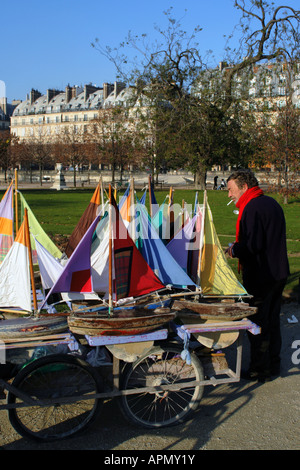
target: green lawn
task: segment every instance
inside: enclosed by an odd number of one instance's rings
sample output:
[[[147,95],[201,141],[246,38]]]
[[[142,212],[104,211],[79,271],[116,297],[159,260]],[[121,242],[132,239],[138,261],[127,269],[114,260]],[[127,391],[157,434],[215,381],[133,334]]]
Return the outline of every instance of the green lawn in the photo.
[[[87,206],[93,193],[94,189],[86,189],[82,190],[62,191],[40,190],[22,190],[22,193],[44,230],[52,237],[56,234],[69,236],[72,232],[80,217]],[[283,205],[281,196],[277,194],[269,194],[273,197],[280,203],[285,213],[287,229],[287,245],[290,264],[291,275],[286,287],[286,292],[298,293],[299,286],[300,264],[300,200],[296,198],[292,199],[287,205]],[[211,190],[207,192],[208,201],[213,215],[215,227],[221,243],[224,248],[234,239],[237,215],[233,213],[234,205],[226,206],[229,201],[227,195],[227,191],[213,191]],[[195,190],[184,190],[175,188],[174,195],[174,203],[181,205],[183,200],[192,207],[195,200]],[[169,193],[168,189],[155,191],[157,201],[160,205]],[[203,192],[199,190],[198,197],[201,204],[203,200]],[[231,265],[236,271],[236,260],[230,260]],[[137,196],[141,198],[142,192],[137,190]],[[0,197],[5,193],[2,190]],[[148,196],[145,203],[148,204]]]

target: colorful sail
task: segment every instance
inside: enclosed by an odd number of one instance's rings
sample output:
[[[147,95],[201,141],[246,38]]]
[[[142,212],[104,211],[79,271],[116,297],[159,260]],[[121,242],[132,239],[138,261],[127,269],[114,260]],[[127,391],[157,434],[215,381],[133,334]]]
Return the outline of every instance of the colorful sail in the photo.
[[[114,199],[113,200],[113,207],[112,234],[110,230],[109,219],[106,215],[100,220],[100,215],[98,215],[72,254],[58,279],[49,291],[42,308],[51,294],[56,292],[63,293],[73,293],[72,300],[78,297],[76,293],[83,294],[97,294],[104,298],[108,298],[109,276],[109,237],[112,236],[113,242],[113,297],[114,301],[129,297],[138,297],[161,289],[165,287],[145,261],[130,236],[121,217]]]
[[[54,257],[59,259],[62,257],[62,253],[59,249],[50,238],[43,229],[29,206],[22,193],[18,191],[20,197],[21,209],[21,218],[23,218],[25,208],[27,209],[30,234],[33,264],[37,264],[38,262],[35,239],[37,239],[47,250]]]
[[[147,190],[146,188],[141,198],[140,199],[140,203],[144,205],[146,204],[146,200]]]
[[[204,227],[204,240],[201,261],[201,266],[200,281],[202,290],[204,295],[235,296],[239,296],[248,295],[246,290],[238,280],[228,263],[225,255],[217,235],[213,222],[212,214],[208,204],[206,201]]]
[[[182,209],[179,204],[174,204],[166,203],[166,201],[169,196],[167,196],[163,202],[157,209],[154,215],[151,220],[154,227],[162,240],[166,244],[173,238],[174,234],[181,228],[182,224]]]
[[[185,289],[188,287],[194,287],[195,285],[193,281],[181,267],[169,252],[153,226],[151,221],[143,205],[137,204],[137,213],[136,224],[139,228],[138,239],[138,246],[141,253],[148,264],[157,275],[161,281],[166,285],[171,285],[172,287]]]
[[[11,183],[7,189],[0,203],[0,262],[2,262],[12,245],[14,236],[13,231],[13,220],[14,222],[13,213],[12,195],[13,193],[13,183]]]
[[[44,292],[47,292],[54,284],[62,272],[64,267],[36,238],[35,243],[38,262],[39,266],[40,274],[42,285]]]
[[[99,210],[99,207],[101,203],[101,187],[99,182],[96,188],[90,201],[86,209],[82,215],[79,221],[71,235],[68,242],[65,252],[69,259],[73,252],[91,224],[94,220]]]
[[[52,287],[58,279],[64,269],[64,265],[62,264],[48,252],[46,248],[41,245],[37,240],[35,240],[40,274],[44,295],[47,295]],[[71,302],[77,300],[91,300],[98,301],[100,300],[99,296],[93,293],[82,292],[78,292],[74,293],[73,292],[61,293],[56,292],[47,297],[47,303],[50,304],[54,302],[58,302],[62,300],[66,302]],[[93,274],[93,265],[92,268],[92,273],[93,283],[94,289],[96,284]],[[91,259],[91,264],[93,264],[93,256]],[[101,255],[100,257],[101,261],[103,258]]]
[[[151,221],[154,227],[162,240],[164,238],[167,216],[167,210],[166,199],[168,198],[165,198],[162,204],[159,206],[157,208],[154,215],[152,215]]]
[[[92,278],[91,273],[91,264],[90,251],[92,240],[92,238],[95,228],[99,221],[101,215],[98,215],[85,233],[81,241],[77,246],[57,280],[51,288],[45,300],[45,303],[49,296],[54,293],[73,292],[93,292]]]
[[[154,189],[152,182],[152,177],[150,174],[148,179],[149,195],[149,199],[150,213],[150,217],[153,218],[156,214],[159,208],[159,206],[156,199]]]
[[[131,188],[129,183],[128,186],[122,198],[121,199],[118,207],[123,220],[127,223],[130,223],[131,217],[130,209],[132,204],[134,204],[134,202],[132,199],[132,193]]]
[[[18,308],[27,311],[32,311],[30,279],[29,262],[29,256],[28,249],[26,245],[25,226],[24,220],[11,248],[0,266],[0,307],[11,308]]]
[[[114,295],[116,300],[129,297],[138,297],[164,288],[165,287],[142,256],[129,234],[122,217],[113,198],[112,201],[114,219],[112,223],[113,249],[114,277]]]
[[[180,266],[187,272],[188,270],[188,255],[190,250],[197,251],[199,250],[198,246],[194,239],[195,235],[194,231],[196,222],[196,214],[193,218],[188,221],[174,236],[168,243],[166,247],[170,253]]]

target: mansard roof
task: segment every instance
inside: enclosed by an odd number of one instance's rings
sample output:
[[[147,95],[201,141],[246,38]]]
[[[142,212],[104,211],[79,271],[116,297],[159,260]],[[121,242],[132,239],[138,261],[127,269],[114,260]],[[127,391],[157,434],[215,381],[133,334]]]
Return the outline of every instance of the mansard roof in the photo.
[[[137,88],[133,86],[126,87],[124,83],[115,82],[114,85],[108,84],[104,84],[102,88],[89,84],[82,87],[71,87],[68,85],[64,91],[54,90],[49,89],[45,95],[36,90],[32,90],[26,100],[21,102],[14,111],[13,116],[21,116],[35,114],[61,113],[66,112],[73,112],[89,110],[98,110],[101,108],[107,108],[113,106],[131,107],[136,106],[150,106],[150,101],[146,94],[143,93],[137,96]]]
[[[16,108],[13,114],[15,116],[33,114],[43,114],[60,112],[77,111],[93,109],[99,109],[103,103],[103,89],[97,89],[94,87],[90,90],[86,87],[73,87],[73,93],[68,97],[67,91],[63,92],[53,90],[51,94],[47,92],[45,95],[38,96],[33,101],[32,94],[19,104]]]

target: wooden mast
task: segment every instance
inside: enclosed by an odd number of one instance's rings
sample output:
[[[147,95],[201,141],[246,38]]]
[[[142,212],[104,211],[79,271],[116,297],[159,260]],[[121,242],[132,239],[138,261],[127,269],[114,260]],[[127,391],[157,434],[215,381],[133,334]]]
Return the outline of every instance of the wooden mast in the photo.
[[[16,167],[15,169],[15,228],[16,232],[14,233],[17,233],[19,229],[18,216],[18,179],[18,172]]]
[[[152,199],[151,182],[151,175],[149,175],[148,178],[149,197],[149,211],[151,219],[152,219]]]
[[[102,174],[100,177],[100,182],[99,180],[100,186],[101,204],[102,208],[101,206],[102,210],[104,206],[104,192],[103,185]]]
[[[113,298],[112,300],[113,293],[113,289],[112,268],[112,191],[111,184],[109,184],[109,310],[108,308],[109,315],[112,313],[113,309]]]
[[[204,193],[203,204],[203,210],[202,221],[200,237],[199,246],[199,253],[197,271],[197,283],[199,287],[196,289],[201,291],[200,281],[201,269],[201,261],[203,249],[204,236],[205,222],[206,210],[207,196],[207,192],[205,189]]]
[[[130,204],[129,210],[130,230],[130,235],[133,241],[135,242],[136,238],[135,227],[135,196],[134,183],[134,179],[135,178],[131,177],[130,182],[130,189],[131,197],[129,198]]]
[[[31,284],[33,295],[33,301],[34,311],[38,310],[37,309],[37,299],[35,286],[34,275],[33,265],[32,254],[30,239],[29,225],[28,220],[28,216],[27,209],[26,207],[24,212],[25,230],[25,238],[29,256],[29,264],[30,270]]]
[[[174,217],[173,198],[174,194],[172,186],[170,189],[169,198],[168,213],[169,233],[169,237],[172,238],[174,234]]]

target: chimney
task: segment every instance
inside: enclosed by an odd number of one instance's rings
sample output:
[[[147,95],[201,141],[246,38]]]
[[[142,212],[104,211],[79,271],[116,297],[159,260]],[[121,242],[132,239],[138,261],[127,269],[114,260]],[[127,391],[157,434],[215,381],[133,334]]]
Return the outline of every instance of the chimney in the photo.
[[[30,93],[30,104],[32,105],[41,95],[41,93],[37,90],[32,89]]]
[[[87,100],[90,94],[100,89],[98,88],[100,87],[96,87],[90,84],[84,86],[84,101],[88,101]]]
[[[105,100],[113,90],[114,88],[112,84],[107,83],[103,83],[103,100]]]
[[[77,94],[78,88],[79,87],[73,86],[71,89],[72,98],[75,98],[76,97],[78,93]]]
[[[125,88],[126,88],[126,85],[124,83],[120,82],[115,82],[114,85],[114,97],[116,98],[121,91]]]
[[[53,97],[55,97],[58,93],[59,95],[60,91],[53,89],[48,89],[47,92],[47,104],[49,104],[49,103]]]
[[[70,103],[69,102],[73,97],[73,88],[68,85],[67,85],[65,89],[65,97],[66,103]]]

